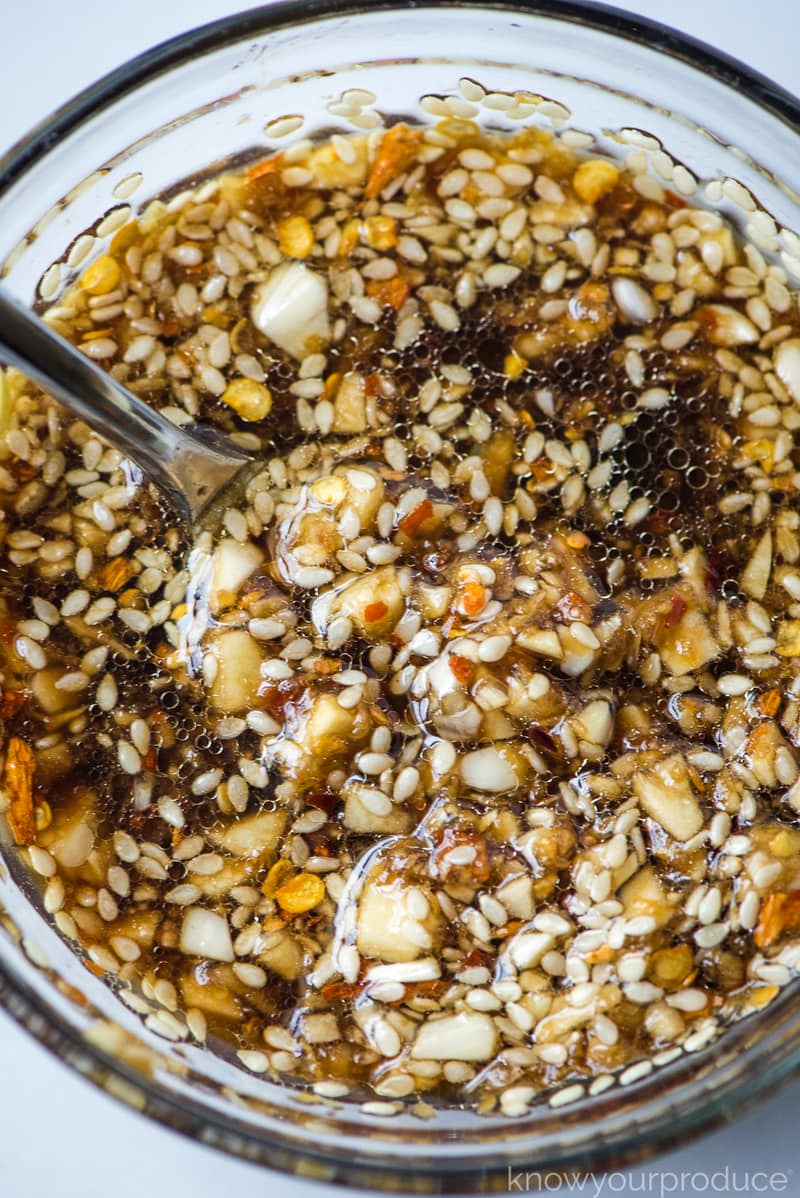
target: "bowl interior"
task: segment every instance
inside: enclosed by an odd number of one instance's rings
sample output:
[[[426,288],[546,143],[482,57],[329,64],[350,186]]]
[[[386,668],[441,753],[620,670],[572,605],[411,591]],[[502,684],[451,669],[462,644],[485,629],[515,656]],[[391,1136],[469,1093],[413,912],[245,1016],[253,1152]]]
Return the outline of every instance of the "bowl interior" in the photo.
[[[367,95],[360,118],[368,130],[393,121],[474,120],[489,129],[513,129],[529,122],[562,132],[576,146],[647,157],[654,185],[725,213],[764,254],[781,263],[791,283],[800,283],[798,115],[794,102],[758,78],[666,32],[594,7],[448,5],[342,11],[335,4],[276,5],[200,30],[136,61],[86,93],[0,162],[0,277],[20,298],[52,305],[125,223],[156,197],[169,199],[225,166],[290,146],[302,138],[353,130],[345,94],[355,89]],[[615,1163],[700,1129],[799,1067],[800,1042],[792,1021],[793,986],[758,1019],[743,1021],[703,1050],[664,1061],[650,1077],[559,1109],[544,1102],[519,1121],[462,1110],[407,1109],[389,1119],[251,1076],[233,1063],[191,1045],[168,1043],[143,1026],[142,1015],[92,974],[52,929],[24,868],[8,848],[0,879],[5,934],[0,938],[0,994],[13,1013],[61,1055],[116,1096],[170,1125],[239,1155],[314,1177],[382,1187],[470,1189],[508,1185],[508,1169]]]

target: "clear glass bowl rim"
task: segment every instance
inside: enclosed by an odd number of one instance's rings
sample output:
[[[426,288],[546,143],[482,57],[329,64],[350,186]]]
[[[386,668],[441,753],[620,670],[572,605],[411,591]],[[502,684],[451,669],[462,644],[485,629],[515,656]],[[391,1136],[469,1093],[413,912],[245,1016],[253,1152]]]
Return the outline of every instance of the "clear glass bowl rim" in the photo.
[[[654,20],[591,0],[370,0],[362,4],[329,0],[280,0],[217,20],[166,40],[111,71],[44,119],[0,157],[0,202],[19,178],[56,144],[128,94],[203,53],[255,36],[320,20],[418,8],[495,10],[553,19],[625,38],[708,74],[800,135],[800,100],[765,75],[699,39]],[[510,1173],[495,1161],[437,1156],[422,1165],[418,1155],[406,1162],[394,1154],[384,1167],[375,1157],[349,1162],[332,1159],[312,1143],[269,1142],[240,1119],[212,1111],[169,1093],[80,1036],[12,970],[0,961],[0,1006],[45,1047],[93,1083],[174,1130],[242,1158],[313,1179],[392,1190],[456,1192],[508,1188]],[[737,1066],[729,1059],[722,1068],[719,1087],[685,1084],[687,1109],[666,1106],[655,1124],[631,1118],[628,1130],[617,1123],[608,1137],[592,1145],[590,1137],[567,1137],[563,1150],[538,1163],[536,1176],[548,1178],[558,1171],[616,1168],[650,1156],[727,1122],[771,1091],[800,1074],[800,1028],[791,1011],[800,989],[795,983],[770,1008],[775,1017],[751,1045],[743,1023],[731,1029],[727,1037],[742,1048]],[[146,1106],[131,1100],[125,1086],[146,1098]],[[524,1168],[517,1140],[514,1170]]]

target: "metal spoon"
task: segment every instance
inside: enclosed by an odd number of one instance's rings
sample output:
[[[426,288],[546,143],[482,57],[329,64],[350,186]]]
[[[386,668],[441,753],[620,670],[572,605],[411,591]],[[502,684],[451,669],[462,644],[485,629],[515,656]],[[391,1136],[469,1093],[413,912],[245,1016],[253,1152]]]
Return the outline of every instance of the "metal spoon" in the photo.
[[[11,295],[0,288],[0,356],[43,387],[109,443],[139,465],[146,477],[157,485],[183,520],[196,523],[218,496],[251,468],[254,460],[217,431],[207,427],[188,433],[148,406],[70,344]]]

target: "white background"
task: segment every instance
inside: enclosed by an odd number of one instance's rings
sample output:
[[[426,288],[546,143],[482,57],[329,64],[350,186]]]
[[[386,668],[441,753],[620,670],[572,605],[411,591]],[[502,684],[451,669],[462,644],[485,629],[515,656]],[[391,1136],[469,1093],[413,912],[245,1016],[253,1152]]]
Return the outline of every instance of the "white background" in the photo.
[[[101,1094],[56,1061],[2,1014],[0,1018],[0,1198],[168,1198],[207,1198],[232,1195],[245,1198],[277,1191],[286,1198],[331,1198],[337,1191],[281,1177],[218,1155],[154,1126]],[[123,61],[167,37],[240,9],[242,0],[135,0],[125,5],[96,0],[14,0],[1,12],[0,153],[77,91]],[[686,31],[748,62],[790,90],[799,88],[797,47],[800,13],[795,0],[627,0],[632,9]],[[786,1193],[800,1195],[800,1085],[789,1088],[734,1125],[678,1152],[657,1159],[647,1170],[711,1174],[726,1167],[732,1172],[781,1171],[792,1175]],[[627,1180],[617,1175],[604,1193],[659,1193],[659,1179],[634,1171]],[[755,1194],[764,1186],[755,1176],[744,1193]],[[687,1179],[681,1192],[693,1192]]]

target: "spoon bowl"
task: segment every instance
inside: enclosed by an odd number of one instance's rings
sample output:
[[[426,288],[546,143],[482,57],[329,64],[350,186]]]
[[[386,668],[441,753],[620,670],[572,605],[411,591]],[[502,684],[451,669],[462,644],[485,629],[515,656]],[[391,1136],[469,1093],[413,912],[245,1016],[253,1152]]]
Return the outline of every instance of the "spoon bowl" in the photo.
[[[134,461],[167,499],[182,522],[195,524],[210,510],[221,494],[248,477],[254,459],[216,430],[204,426],[189,433],[155,411],[79,351],[9,293],[0,288],[0,356],[38,383],[120,452]]]

